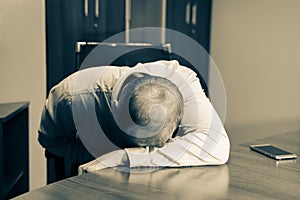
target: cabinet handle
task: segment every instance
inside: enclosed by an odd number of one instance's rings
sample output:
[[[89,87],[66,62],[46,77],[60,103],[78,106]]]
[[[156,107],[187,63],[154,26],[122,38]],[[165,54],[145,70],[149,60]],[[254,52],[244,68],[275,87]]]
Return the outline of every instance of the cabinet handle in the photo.
[[[126,0],[125,3],[125,11],[126,9],[125,14],[126,12],[125,17],[125,42],[128,43],[129,43],[130,38],[129,31],[130,27],[131,15],[131,0]]]
[[[95,0],[95,18],[99,18],[99,8],[100,10],[99,0]]]
[[[84,16],[87,17],[88,17],[89,14],[88,3],[89,0],[84,0]]]
[[[197,4],[194,4],[192,8],[192,24],[195,25],[197,24]]]
[[[186,9],[185,7],[186,11],[185,9],[186,16],[185,14],[185,20],[187,24],[190,24],[190,7],[191,5],[189,1],[186,5]]]

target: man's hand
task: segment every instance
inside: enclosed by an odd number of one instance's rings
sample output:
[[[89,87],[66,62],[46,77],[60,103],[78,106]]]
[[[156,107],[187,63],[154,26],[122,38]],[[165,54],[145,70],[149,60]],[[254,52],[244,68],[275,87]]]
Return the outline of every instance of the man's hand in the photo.
[[[129,166],[129,160],[127,155],[125,151],[123,150],[117,150],[112,152],[111,152],[100,157],[92,161],[87,163],[80,166],[79,165],[78,174],[80,174],[95,171],[107,168],[121,166]]]
[[[78,171],[78,173],[79,175],[85,173],[99,170],[107,168],[107,166],[106,166],[97,159],[94,160],[85,164],[79,166]]]

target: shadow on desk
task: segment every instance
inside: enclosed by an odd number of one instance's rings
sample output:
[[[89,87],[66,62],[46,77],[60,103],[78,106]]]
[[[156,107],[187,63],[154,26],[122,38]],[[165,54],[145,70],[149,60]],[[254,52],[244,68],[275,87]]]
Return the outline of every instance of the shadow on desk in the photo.
[[[128,192],[133,193],[137,199],[143,199],[150,194],[149,191],[151,191],[151,198],[154,199],[219,199],[227,196],[229,180],[228,168],[226,164],[222,166],[190,167],[191,168],[167,168],[150,171],[150,172],[145,169],[132,169],[129,174],[121,169],[109,170],[101,170],[97,172],[92,172],[97,175],[94,176],[96,181],[103,186],[103,178],[107,179],[107,190],[117,190],[115,191],[109,191],[109,193],[118,191],[120,182],[127,185]],[[97,176],[101,176],[101,179],[97,180]],[[114,188],[110,187],[112,184]]]
[[[143,199],[155,200],[162,199],[164,200],[169,199],[183,200],[198,199],[226,199],[229,182],[228,168],[226,164],[222,166],[210,166],[202,167],[180,168],[166,168],[146,173],[141,173],[134,170],[130,173],[111,168],[85,174],[54,183],[15,198],[18,199],[49,199],[53,200],[66,199],[132,199],[138,200]]]

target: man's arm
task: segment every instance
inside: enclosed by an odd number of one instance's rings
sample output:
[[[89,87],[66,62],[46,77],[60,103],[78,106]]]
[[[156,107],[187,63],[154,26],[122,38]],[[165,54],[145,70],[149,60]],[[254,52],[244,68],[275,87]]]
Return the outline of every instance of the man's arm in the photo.
[[[126,152],[123,150],[118,150],[111,152],[104,155],[92,161],[87,163],[80,166],[79,165],[78,174],[82,174],[88,172],[90,172],[107,168],[115,167],[119,166],[123,166],[128,167],[129,165],[129,159]]]
[[[226,163],[229,157],[229,152],[230,148],[229,139],[221,121],[219,117],[208,98],[205,95],[198,79],[193,71],[185,67],[180,66],[175,62],[167,62],[173,65],[166,68],[166,77],[175,83],[178,87],[184,98],[184,115],[181,126],[185,135],[181,137],[177,137],[160,148],[156,148],[149,150],[149,148],[132,148],[124,149],[128,157],[130,167],[155,166],[172,166],[176,167],[185,166],[216,165],[220,165]],[[176,71],[176,73],[171,73],[167,70],[172,70],[172,66]],[[160,64],[159,69],[164,70]],[[117,157],[113,159],[119,160]]]
[[[74,123],[70,105],[71,105],[71,100],[69,95],[68,97],[70,91],[66,90],[67,79],[62,82],[53,88],[49,94],[48,98],[45,103],[42,114],[41,119],[40,126],[38,132],[38,140],[41,145],[46,149],[46,151],[57,156],[64,158],[65,162],[65,170],[66,176],[69,176],[71,172],[72,163],[76,162],[83,163],[90,161],[94,158],[86,149],[83,145],[77,133]]]
[[[172,166],[176,167],[185,166],[214,165],[220,165],[226,163],[229,157],[230,146],[228,137],[222,123],[208,99],[202,101],[201,108],[202,111],[201,116],[204,118],[198,123],[199,125],[195,130],[187,133],[181,137],[176,137],[162,147],[160,148],[156,148],[151,151],[144,148],[131,148],[125,149],[130,162],[130,167],[149,166]]]
[[[220,133],[215,133],[219,137],[213,138],[212,134],[200,133],[190,133],[181,137],[177,137],[175,138],[164,146],[160,148],[149,149],[149,147],[143,148],[142,147],[136,148],[128,148],[124,150],[118,150],[102,156],[95,160],[80,167],[79,172],[87,171],[89,172],[111,167],[123,166],[134,167],[178,167],[191,166],[214,165],[221,165],[226,163],[229,157],[229,140],[226,134]]]

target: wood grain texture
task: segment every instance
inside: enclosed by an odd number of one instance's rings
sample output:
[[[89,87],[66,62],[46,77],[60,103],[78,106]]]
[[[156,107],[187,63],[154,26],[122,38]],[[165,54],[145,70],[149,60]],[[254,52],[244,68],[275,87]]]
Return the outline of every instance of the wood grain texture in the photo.
[[[269,143],[300,155],[300,132],[293,132],[264,138],[260,134],[261,139],[248,143],[232,144],[230,159],[226,165],[220,166],[193,167],[187,168],[166,168],[158,170],[146,171],[136,169],[129,173],[124,170],[107,169],[71,178],[51,184],[18,197],[17,199],[149,199],[153,200],[160,199],[300,199],[300,164],[297,160],[287,161],[276,161],[249,150],[249,144]]]

